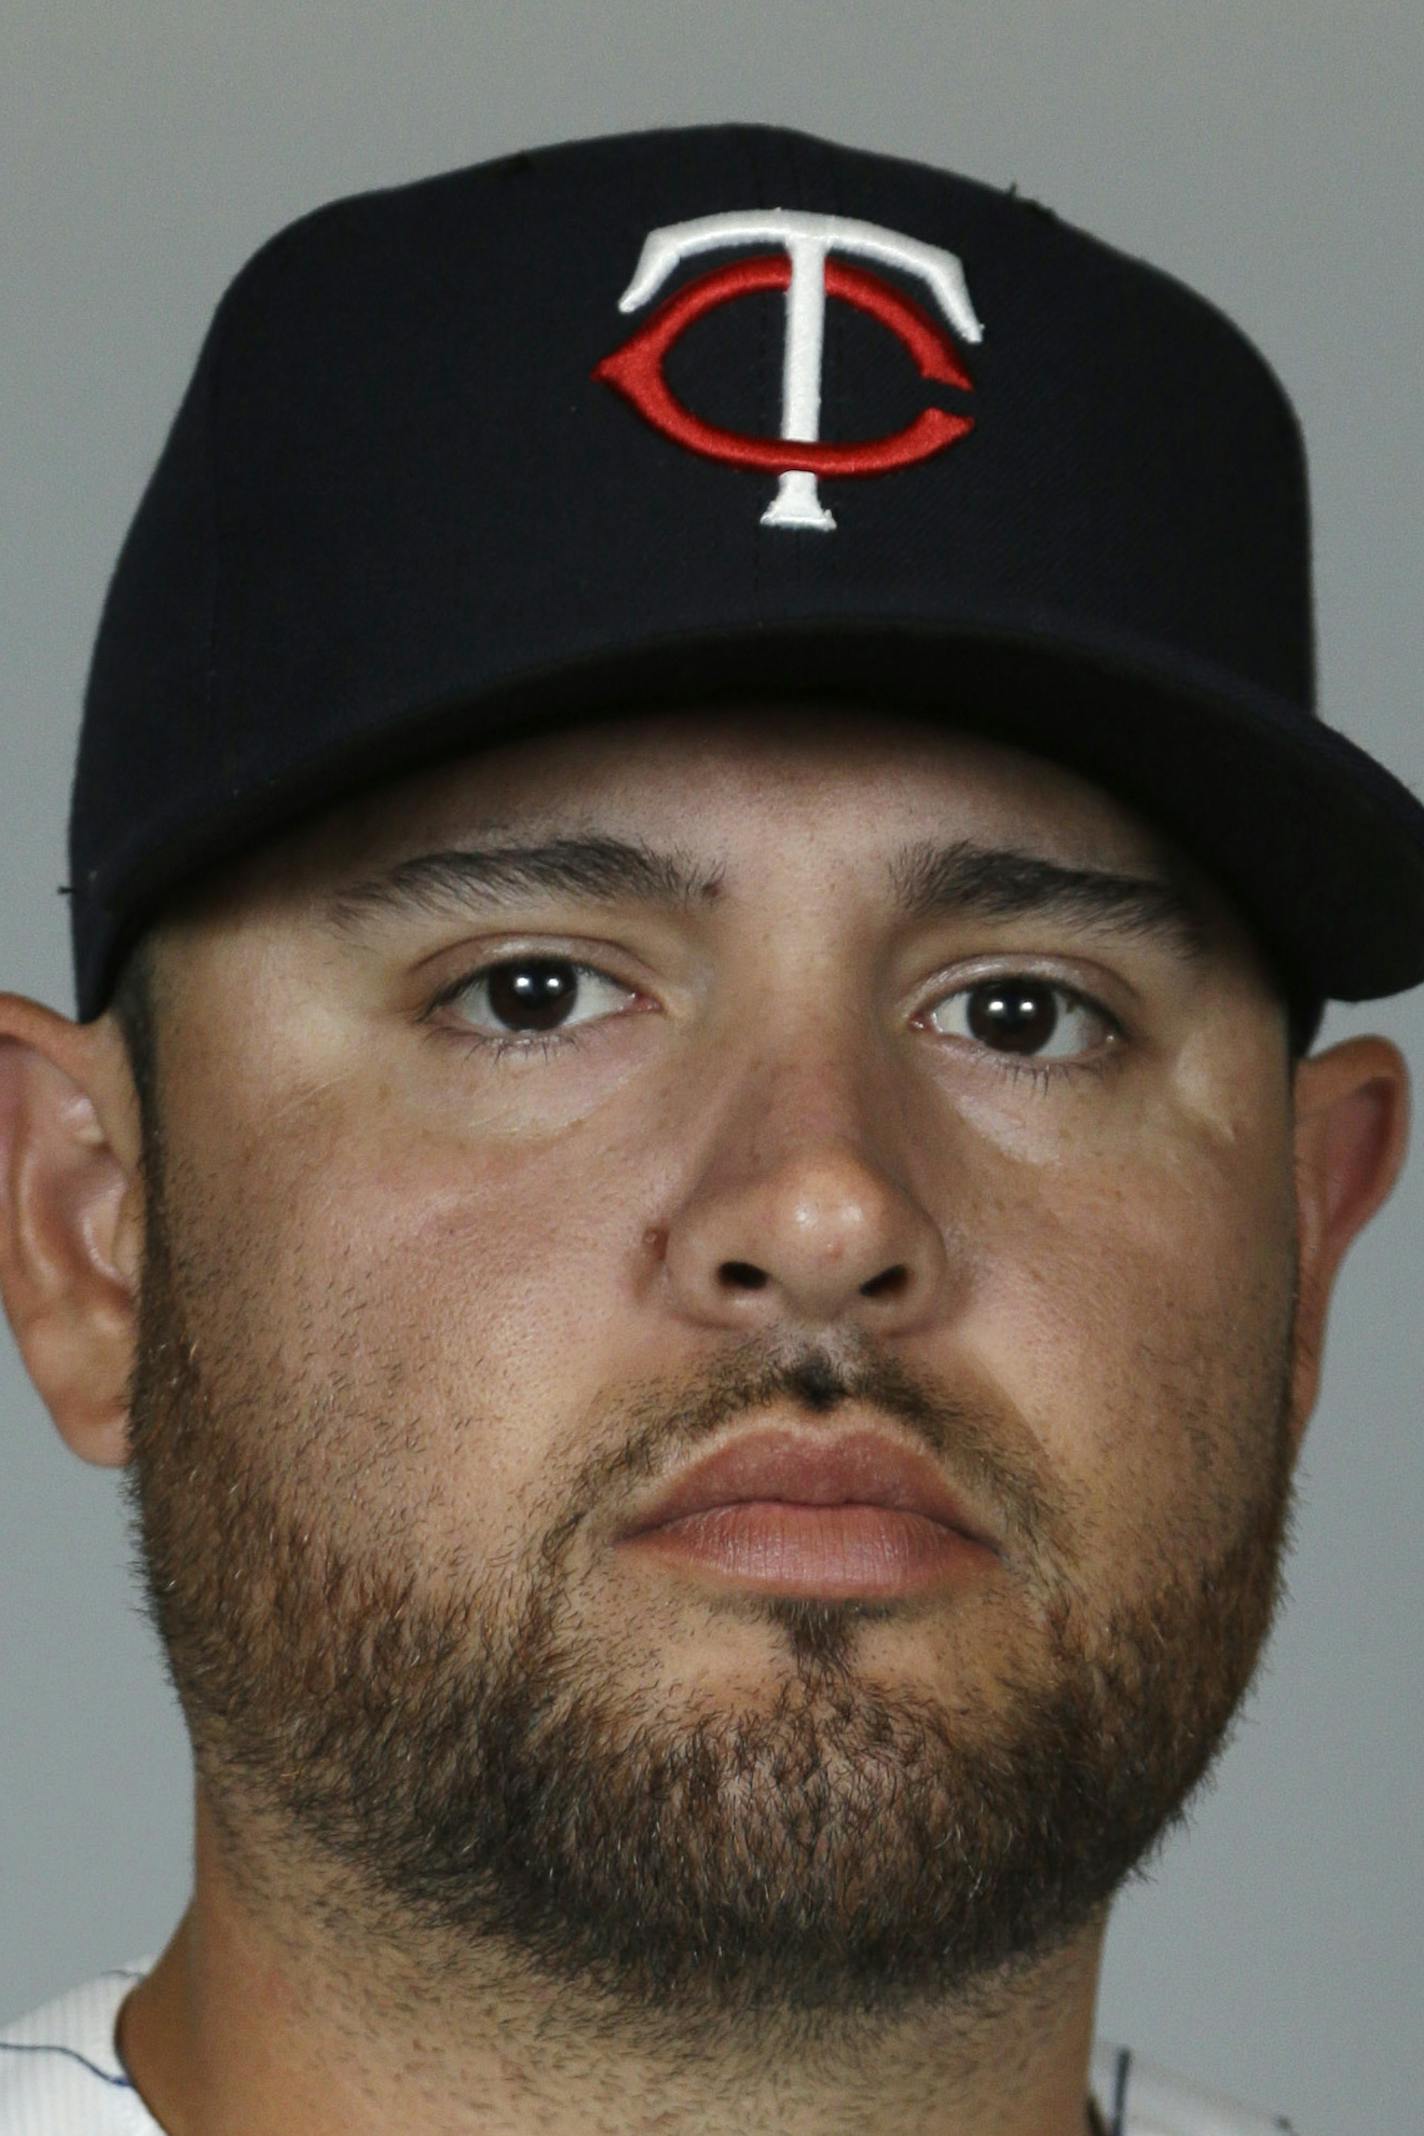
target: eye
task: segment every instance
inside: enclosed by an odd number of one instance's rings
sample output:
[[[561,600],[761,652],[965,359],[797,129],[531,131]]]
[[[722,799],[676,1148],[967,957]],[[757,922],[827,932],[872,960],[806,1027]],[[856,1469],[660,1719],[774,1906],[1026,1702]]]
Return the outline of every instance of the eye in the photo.
[[[939,1035],[965,1037],[1006,1057],[1006,1067],[1014,1058],[1073,1066],[1101,1065],[1079,1057],[1094,1050],[1094,1040],[1110,1046],[1123,1036],[1119,1023],[1103,1006],[1061,983],[1028,973],[1006,973],[983,978],[943,996],[926,1014]],[[937,1020],[943,1004],[950,1008],[950,1029]]]
[[[1098,1070],[1106,1065],[1106,1050],[1124,1035],[1115,1018],[1098,1002],[1061,983],[1028,972],[988,976],[941,996],[926,1018],[939,1036],[966,1038],[987,1050],[1007,1073],[1030,1073],[1041,1079],[1078,1070]],[[462,1008],[457,1036],[469,1044],[491,1048],[496,1056],[537,1052],[547,1055],[557,1047],[580,1044],[580,1025],[604,1020],[635,992],[596,967],[550,953],[527,953],[491,961],[453,979],[427,1004],[427,1019],[444,1005],[473,998],[494,1028],[480,1031]],[[947,1004],[961,1029],[945,1029],[938,1018]],[[1072,1034],[1087,1028],[1086,1045],[1073,1045]],[[1093,1030],[1106,1040],[1093,1051]]]
[[[459,976],[436,995],[427,1013],[453,1002],[472,999],[496,1027],[492,1030],[466,1029],[461,1035],[506,1050],[577,1041],[568,1026],[591,1020],[631,998],[632,990],[595,968],[561,956],[533,953],[502,958]],[[588,1016],[575,1015],[580,1008],[588,1008]]]

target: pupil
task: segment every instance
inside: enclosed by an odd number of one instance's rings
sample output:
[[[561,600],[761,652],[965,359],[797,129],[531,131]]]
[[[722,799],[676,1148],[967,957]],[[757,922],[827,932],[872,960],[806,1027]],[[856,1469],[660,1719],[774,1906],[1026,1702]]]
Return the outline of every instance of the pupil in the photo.
[[[975,1038],[1007,1045],[1011,1051],[1034,1052],[1051,1038],[1058,1019],[1052,989],[1046,982],[993,980],[972,989],[969,996],[968,1020]]]
[[[576,993],[578,969],[569,959],[508,960],[496,967],[487,982],[490,1005],[500,1021],[536,1031],[554,1030],[565,1015]],[[1043,982],[993,980],[972,988],[969,997],[969,1021],[974,1037],[1027,1053],[1039,1049],[1052,1037],[1058,1018],[1051,986]]]
[[[577,985],[577,967],[568,960],[548,959],[511,960],[497,966],[487,980],[488,998],[495,1014],[501,1021],[537,1031],[551,1030],[557,1026],[572,1001]]]

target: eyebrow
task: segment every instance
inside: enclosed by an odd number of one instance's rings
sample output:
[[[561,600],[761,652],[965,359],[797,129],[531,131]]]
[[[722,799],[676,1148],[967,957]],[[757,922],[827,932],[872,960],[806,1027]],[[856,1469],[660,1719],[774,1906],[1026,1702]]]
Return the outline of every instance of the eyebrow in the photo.
[[[630,904],[667,911],[689,911],[718,902],[725,888],[725,867],[650,848],[641,841],[600,835],[555,836],[540,842],[442,850],[406,858],[382,873],[332,891],[320,907],[321,924],[339,936],[359,936],[380,921],[419,915],[438,919],[457,918],[528,895],[563,896],[607,906]],[[921,840],[901,848],[890,860],[887,874],[895,916],[910,923],[968,915],[990,919],[1033,915],[1154,942],[1188,965],[1199,964],[1208,950],[1209,930],[1199,901],[1177,876],[1138,876],[1061,863],[1031,852],[960,839],[943,845]]]

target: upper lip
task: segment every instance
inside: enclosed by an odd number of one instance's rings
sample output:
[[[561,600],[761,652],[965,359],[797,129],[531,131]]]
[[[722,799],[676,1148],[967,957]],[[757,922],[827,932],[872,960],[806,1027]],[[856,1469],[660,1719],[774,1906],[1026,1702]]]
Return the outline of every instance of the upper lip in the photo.
[[[725,1443],[706,1457],[675,1473],[668,1486],[622,1527],[620,1540],[700,1511],[737,1503],[772,1500],[809,1505],[864,1504],[917,1513],[992,1548],[992,1539],[968,1514],[932,1462],[879,1431],[859,1429],[830,1438],[765,1427]]]

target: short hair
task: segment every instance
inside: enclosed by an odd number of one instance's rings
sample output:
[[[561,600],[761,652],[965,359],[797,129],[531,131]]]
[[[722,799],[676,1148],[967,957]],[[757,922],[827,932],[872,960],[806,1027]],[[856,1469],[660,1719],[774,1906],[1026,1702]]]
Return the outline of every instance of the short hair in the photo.
[[[157,1064],[159,1007],[156,962],[156,932],[151,929],[141,934],[122,960],[108,1007],[120,1032],[138,1102],[144,1153],[154,1150],[160,1131]]]

